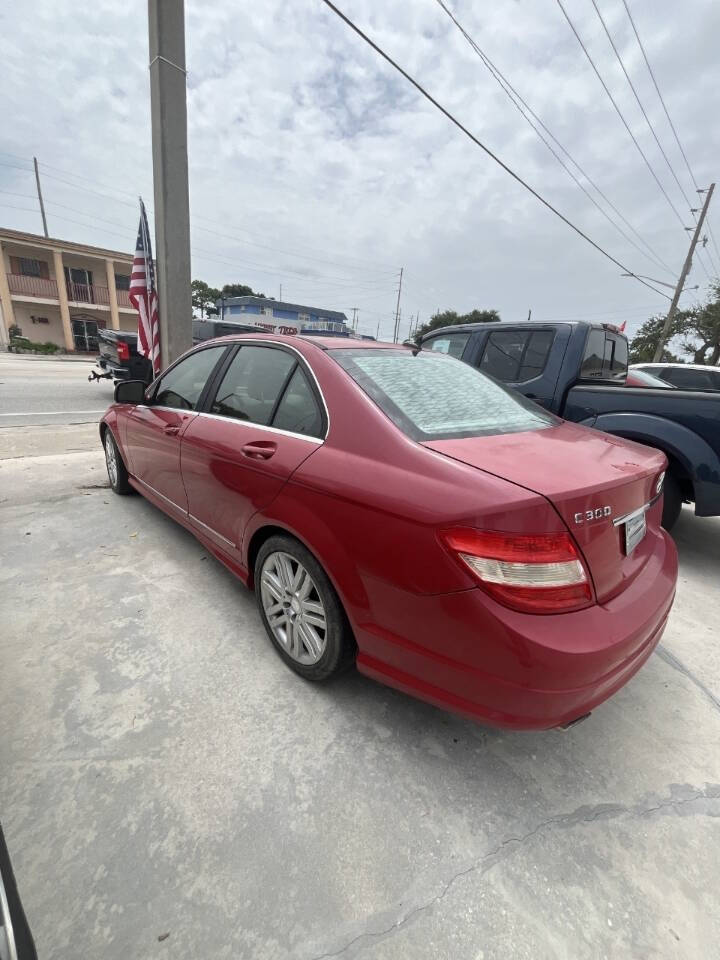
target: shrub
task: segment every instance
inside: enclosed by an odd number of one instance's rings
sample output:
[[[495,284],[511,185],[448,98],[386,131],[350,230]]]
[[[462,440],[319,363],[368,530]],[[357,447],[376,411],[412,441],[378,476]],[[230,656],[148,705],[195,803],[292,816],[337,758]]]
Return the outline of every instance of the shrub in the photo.
[[[50,355],[62,351],[61,347],[49,341],[43,343],[30,341],[27,337],[15,337],[10,340],[9,346],[11,351],[18,352],[26,351]]]

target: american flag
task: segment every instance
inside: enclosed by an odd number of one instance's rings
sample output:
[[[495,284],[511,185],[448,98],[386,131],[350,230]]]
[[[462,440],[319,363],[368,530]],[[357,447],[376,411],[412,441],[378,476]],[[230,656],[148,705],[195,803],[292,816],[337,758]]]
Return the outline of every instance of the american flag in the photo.
[[[141,215],[129,289],[129,299],[138,312],[138,348],[140,353],[150,359],[155,377],[160,371],[160,337],[158,303],[150,237],[146,212],[142,199],[140,199]]]

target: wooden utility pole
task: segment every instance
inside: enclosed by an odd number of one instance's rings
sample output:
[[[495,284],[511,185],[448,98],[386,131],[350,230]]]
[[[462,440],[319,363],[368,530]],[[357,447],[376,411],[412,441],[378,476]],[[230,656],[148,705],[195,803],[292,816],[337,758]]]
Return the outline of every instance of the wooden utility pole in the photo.
[[[401,267],[400,271],[398,292],[397,299],[394,332],[393,342],[398,342],[400,313],[400,301],[402,285],[402,281],[404,268]]]
[[[689,250],[682,269],[663,327],[662,332],[656,347],[653,362],[660,362],[665,344],[669,337],[673,320],[677,310],[679,299],[692,264],[693,255],[698,242],[713,192],[715,184],[711,183],[708,189],[704,204],[691,241]]]
[[[35,176],[39,203],[42,219],[45,238],[49,236],[43,200],[39,175],[37,158],[33,157]]]

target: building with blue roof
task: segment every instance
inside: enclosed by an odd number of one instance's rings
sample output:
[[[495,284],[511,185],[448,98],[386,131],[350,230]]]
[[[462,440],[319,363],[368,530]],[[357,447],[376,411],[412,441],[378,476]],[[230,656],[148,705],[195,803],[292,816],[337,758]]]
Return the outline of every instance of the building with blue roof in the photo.
[[[222,319],[226,321],[246,322],[253,323],[275,333],[315,333],[321,331],[334,335],[347,336],[352,332],[347,317],[343,312],[296,304],[258,296],[240,296],[220,299],[215,303]]]

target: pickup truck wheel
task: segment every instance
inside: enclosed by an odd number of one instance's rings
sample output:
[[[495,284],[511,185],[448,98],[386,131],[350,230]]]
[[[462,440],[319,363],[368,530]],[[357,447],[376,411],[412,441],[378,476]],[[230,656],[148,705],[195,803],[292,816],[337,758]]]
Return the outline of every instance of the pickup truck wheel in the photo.
[[[119,495],[124,495],[130,493],[132,489],[128,481],[128,473],[125,466],[110,429],[105,430],[104,445],[106,464],[109,479],[112,490]]]
[[[670,531],[678,519],[681,510],[682,502],[682,495],[679,483],[677,479],[671,472],[666,475],[664,486],[664,495],[662,521],[662,526],[668,531]]]

